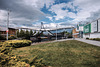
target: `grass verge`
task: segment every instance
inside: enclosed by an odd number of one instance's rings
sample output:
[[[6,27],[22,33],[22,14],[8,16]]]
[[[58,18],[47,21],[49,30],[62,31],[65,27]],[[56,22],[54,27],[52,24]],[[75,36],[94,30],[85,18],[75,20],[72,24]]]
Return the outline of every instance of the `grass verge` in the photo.
[[[18,49],[11,51],[15,54],[22,57],[22,59],[26,58],[30,59],[35,56],[36,56],[37,54],[38,58],[43,58],[43,64],[44,62],[47,66],[58,67],[99,67],[100,65],[100,47],[99,47],[85,43],[78,41],[74,40],[70,40],[70,41],[57,42],[53,43],[49,43],[38,45],[31,46],[19,48],[16,48]]]

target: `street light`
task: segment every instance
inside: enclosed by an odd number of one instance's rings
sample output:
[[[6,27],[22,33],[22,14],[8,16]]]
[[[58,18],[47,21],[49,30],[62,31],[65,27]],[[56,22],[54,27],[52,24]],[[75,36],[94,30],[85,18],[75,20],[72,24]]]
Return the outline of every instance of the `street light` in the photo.
[[[57,40],[57,23],[56,25],[56,42]]]
[[[9,28],[8,30],[9,26],[9,15],[11,11],[8,9],[8,13],[6,14],[8,14],[7,21],[7,31],[6,29],[7,35],[7,39],[8,41],[8,36]]]

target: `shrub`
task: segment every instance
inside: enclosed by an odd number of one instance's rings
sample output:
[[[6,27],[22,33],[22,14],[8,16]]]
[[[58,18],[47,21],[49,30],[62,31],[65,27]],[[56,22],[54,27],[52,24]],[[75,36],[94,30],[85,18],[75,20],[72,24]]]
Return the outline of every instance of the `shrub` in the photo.
[[[69,35],[68,38],[72,38],[72,35]]]
[[[88,39],[90,38],[85,38]]]
[[[10,40],[17,39],[17,37],[15,36],[9,36],[8,39]]]
[[[16,48],[21,47],[30,46],[32,42],[29,40],[9,40],[4,42],[5,45],[8,44],[11,46]]]
[[[44,66],[41,61],[43,60],[40,59],[39,61],[36,56],[35,58],[34,56],[33,60],[32,58],[31,61],[28,59],[21,61],[20,59],[22,58],[18,56],[12,54],[11,52],[13,48],[13,47],[8,44],[10,43],[7,44],[6,42],[6,46],[3,42],[3,44],[0,48],[0,67],[40,67]],[[30,62],[25,62],[28,61]]]
[[[92,38],[89,40],[93,40],[100,41],[100,38]]]
[[[6,38],[5,37],[0,35],[0,40],[6,40]]]

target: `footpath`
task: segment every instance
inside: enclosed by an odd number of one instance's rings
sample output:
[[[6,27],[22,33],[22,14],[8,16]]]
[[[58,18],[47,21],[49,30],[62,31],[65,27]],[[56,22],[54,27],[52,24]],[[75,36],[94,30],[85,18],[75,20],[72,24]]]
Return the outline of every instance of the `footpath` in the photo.
[[[74,39],[63,39],[59,40],[49,41],[39,42],[33,43],[30,45],[35,45],[47,43],[59,42],[64,41],[71,40],[75,40],[83,42],[94,45],[99,46],[100,46],[100,41],[88,40],[87,40],[83,38],[76,38]]]
[[[76,38],[74,39],[82,42],[83,42],[94,45],[99,46],[100,46],[100,41],[89,40],[82,38]]]
[[[60,40],[49,41],[39,42],[33,43],[30,45],[37,45],[47,43],[59,42],[63,41],[72,40],[74,39],[62,39]]]

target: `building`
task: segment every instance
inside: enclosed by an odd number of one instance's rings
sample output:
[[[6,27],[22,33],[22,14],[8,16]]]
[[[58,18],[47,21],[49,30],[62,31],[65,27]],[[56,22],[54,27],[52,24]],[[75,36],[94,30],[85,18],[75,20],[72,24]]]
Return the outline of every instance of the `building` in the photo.
[[[94,21],[85,25],[84,28],[84,33],[83,37],[86,38],[100,38],[100,19],[98,19]]]
[[[77,29],[75,27],[72,31],[73,35],[71,35],[75,38],[79,38],[79,31],[75,30]]]
[[[75,28],[72,30],[73,34],[73,37],[78,38],[83,38],[83,32],[84,24],[83,23],[79,23],[78,25],[77,23],[77,28]]]
[[[9,29],[8,34],[9,36],[14,35],[16,35],[16,31],[19,29],[13,28],[7,28]],[[5,27],[0,27],[0,34],[5,37],[6,37],[7,33],[6,30],[8,29]]]

